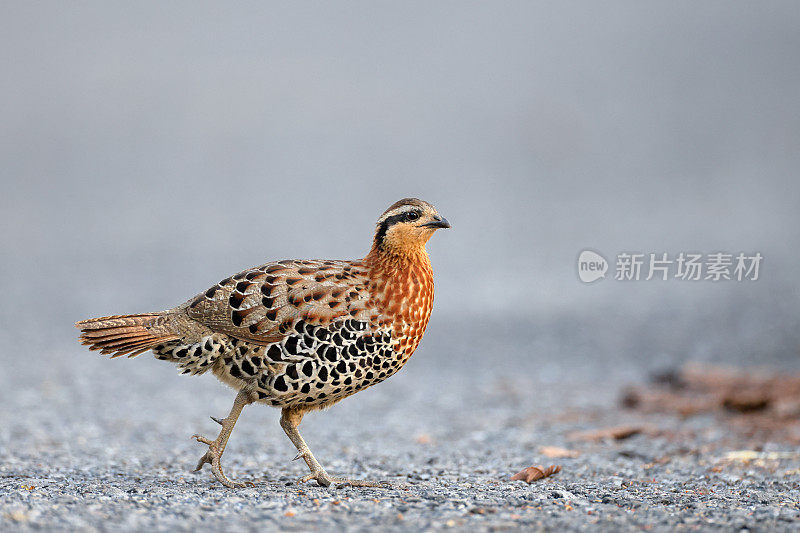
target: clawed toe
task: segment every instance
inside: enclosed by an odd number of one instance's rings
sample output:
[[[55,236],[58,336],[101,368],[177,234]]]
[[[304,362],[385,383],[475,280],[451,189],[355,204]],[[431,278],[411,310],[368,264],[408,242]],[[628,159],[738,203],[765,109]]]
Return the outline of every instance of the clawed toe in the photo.
[[[374,481],[353,479],[341,478],[333,478],[338,487],[363,487],[374,488],[391,489],[392,485],[386,481]]]
[[[212,441],[209,439],[200,435],[196,434],[192,436],[192,438],[199,442],[207,445],[211,447],[216,445],[216,441]]]
[[[213,460],[214,452],[212,452],[212,448],[215,447],[215,443],[204,437],[196,434],[191,437],[201,443],[205,444],[209,446],[209,448],[203,456],[199,460],[196,467],[192,472],[197,472],[201,470],[205,464],[213,464]]]
[[[217,441],[213,441],[200,435],[192,435],[194,439],[201,443],[208,445],[208,449],[205,454],[201,457],[194,471],[195,472],[200,471],[205,464],[210,464],[212,468],[212,472],[215,478],[223,485],[230,488],[238,488],[255,487],[254,483],[250,482],[237,482],[230,479],[222,472],[221,461],[221,456]]]
[[[206,463],[211,464],[212,461],[209,459],[208,454],[205,454],[198,462],[193,472],[199,472]]]
[[[315,479],[319,485],[323,487],[328,487],[334,483],[337,487],[348,487],[346,486],[357,487],[384,488],[392,488],[388,482],[384,481],[376,482],[363,480],[343,478],[331,476],[322,470],[304,476],[298,480],[298,484],[307,482]]]
[[[312,473],[304,476],[298,480],[298,484],[305,483],[312,480],[316,480],[319,485],[325,487],[329,487],[334,480],[323,471],[320,472]]]

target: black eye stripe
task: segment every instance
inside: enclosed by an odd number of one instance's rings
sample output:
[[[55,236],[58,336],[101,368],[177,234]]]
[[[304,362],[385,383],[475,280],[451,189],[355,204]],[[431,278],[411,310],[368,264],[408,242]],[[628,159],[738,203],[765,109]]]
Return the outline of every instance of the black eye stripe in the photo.
[[[380,223],[376,234],[375,239],[378,243],[382,242],[389,228],[396,223],[409,220],[408,216],[412,213],[417,214],[415,220],[419,218],[420,214],[418,211],[407,211],[388,217]]]

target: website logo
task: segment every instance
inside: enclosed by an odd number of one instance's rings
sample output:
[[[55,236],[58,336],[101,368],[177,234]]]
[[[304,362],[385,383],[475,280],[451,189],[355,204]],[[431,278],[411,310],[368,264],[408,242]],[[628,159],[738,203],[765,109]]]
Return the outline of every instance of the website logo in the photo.
[[[609,266],[605,258],[596,252],[589,250],[584,250],[579,254],[578,261],[578,275],[581,281],[585,283],[591,283],[599,279],[604,278]]]

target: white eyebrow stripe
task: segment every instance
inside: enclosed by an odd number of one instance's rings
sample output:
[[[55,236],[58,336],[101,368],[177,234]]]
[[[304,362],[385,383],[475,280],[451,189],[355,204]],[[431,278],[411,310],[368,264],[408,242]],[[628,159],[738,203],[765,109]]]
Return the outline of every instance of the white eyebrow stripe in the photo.
[[[410,205],[403,205],[388,212],[383,215],[378,221],[378,223],[382,223],[387,219],[393,216],[403,213],[415,210],[420,209],[418,206]]]

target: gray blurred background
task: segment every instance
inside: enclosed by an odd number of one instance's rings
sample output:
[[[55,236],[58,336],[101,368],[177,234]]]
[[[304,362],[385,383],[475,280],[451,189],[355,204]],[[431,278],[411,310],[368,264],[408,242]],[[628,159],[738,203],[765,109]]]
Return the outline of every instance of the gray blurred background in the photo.
[[[622,381],[649,370],[695,358],[797,366],[799,340],[796,255],[800,234],[800,10],[795,2],[331,2],[5,3],[0,18],[0,245],[2,362],[11,388],[67,379],[74,365],[132,379],[138,388],[153,375],[172,371],[154,362],[109,363],[79,347],[71,323],[85,317],[163,309],[176,305],[231,273],[275,258],[358,258],[368,251],[375,219],[391,202],[414,195],[434,203],[454,228],[436,235],[429,245],[437,282],[435,313],[418,355],[446,369],[475,358],[500,375],[535,367],[543,379],[575,379],[582,367],[596,380],[598,366]],[[587,246],[612,258],[619,252],[761,252],[765,258],[758,282],[578,282],[576,255]],[[169,386],[192,386],[174,376]],[[445,385],[437,393],[459,395]]]

